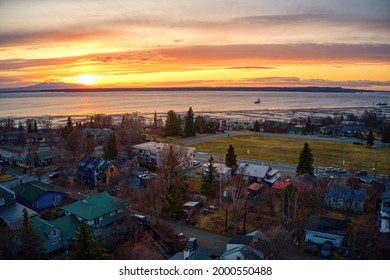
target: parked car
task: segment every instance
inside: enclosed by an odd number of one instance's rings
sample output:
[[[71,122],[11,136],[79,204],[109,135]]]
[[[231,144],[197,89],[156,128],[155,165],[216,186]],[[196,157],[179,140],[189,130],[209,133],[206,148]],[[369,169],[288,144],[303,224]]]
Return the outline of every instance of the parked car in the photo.
[[[185,250],[194,251],[197,249],[197,239],[192,237],[190,238],[189,239],[186,245]]]
[[[347,171],[345,169],[341,168],[337,168],[336,171],[338,173],[344,173]]]
[[[327,172],[334,172],[337,170],[333,167],[326,167],[325,170]]]
[[[177,250],[184,250],[185,247],[187,243],[188,239],[184,234],[185,233],[180,232],[175,234],[175,246]]]
[[[61,172],[54,172],[50,174],[49,177],[50,179],[54,179],[59,177],[60,173]]]
[[[321,252],[321,256],[326,257],[330,257],[332,253],[333,247],[333,245],[331,241],[325,241],[325,243],[323,245],[320,254]]]
[[[361,170],[357,172],[356,175],[357,176],[364,176],[368,174],[369,173],[365,170]]]
[[[305,247],[304,252],[307,254],[317,255],[319,250],[318,246],[316,244],[312,243],[309,244]]]

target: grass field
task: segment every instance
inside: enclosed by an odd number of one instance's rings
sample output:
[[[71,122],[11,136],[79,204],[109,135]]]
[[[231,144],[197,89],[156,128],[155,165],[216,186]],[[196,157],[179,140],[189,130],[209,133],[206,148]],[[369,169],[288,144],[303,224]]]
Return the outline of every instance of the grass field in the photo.
[[[377,173],[384,174],[390,174],[390,149],[382,148],[372,149],[365,145],[355,145],[351,143],[314,140],[263,136],[242,135],[240,136],[231,136],[194,144],[190,144],[199,152],[204,152],[225,155],[227,151],[229,144],[232,144],[238,157],[250,158],[268,161],[297,164],[304,142],[308,142],[314,157],[314,166],[328,166],[341,167],[350,170],[356,170],[363,169],[370,170],[376,163]],[[346,163],[343,167],[343,161]]]

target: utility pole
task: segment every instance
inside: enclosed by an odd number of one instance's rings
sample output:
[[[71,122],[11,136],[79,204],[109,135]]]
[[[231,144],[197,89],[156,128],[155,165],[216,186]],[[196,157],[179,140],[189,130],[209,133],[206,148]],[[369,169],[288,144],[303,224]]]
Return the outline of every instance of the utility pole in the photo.
[[[228,209],[228,204],[227,191],[225,190],[223,194],[223,195],[225,198],[226,205],[224,206],[226,206],[225,209],[225,232],[227,232],[227,225]]]
[[[244,205],[244,220],[243,231],[243,235],[246,235],[246,220],[247,212],[246,208],[247,204],[247,200],[245,200]]]

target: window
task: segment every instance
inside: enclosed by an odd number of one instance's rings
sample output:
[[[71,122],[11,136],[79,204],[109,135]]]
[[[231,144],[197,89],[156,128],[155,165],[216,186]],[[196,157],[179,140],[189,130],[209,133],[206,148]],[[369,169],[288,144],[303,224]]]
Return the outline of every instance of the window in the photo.
[[[12,194],[11,199],[16,199],[16,195],[14,194]]]
[[[58,240],[54,240],[53,239],[52,244],[57,244],[58,242]]]
[[[32,206],[35,208],[38,208],[39,207],[39,203],[40,202],[37,201],[33,202]]]
[[[51,202],[56,202],[56,197],[54,195],[51,200],[53,201]]]
[[[53,237],[57,236],[58,233],[56,228],[55,227],[52,231],[52,235]]]
[[[0,198],[0,206],[3,205],[5,205],[5,199],[4,198]]]

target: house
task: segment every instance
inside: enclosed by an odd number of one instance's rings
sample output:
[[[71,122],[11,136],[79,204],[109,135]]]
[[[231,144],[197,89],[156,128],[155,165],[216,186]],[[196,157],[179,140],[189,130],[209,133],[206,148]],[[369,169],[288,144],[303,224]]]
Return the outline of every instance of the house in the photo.
[[[111,129],[106,128],[102,129],[98,128],[83,128],[82,132],[84,136],[91,135],[92,135],[94,139],[98,145],[102,145],[109,141],[108,140],[112,132]]]
[[[231,170],[233,170],[225,164],[221,163],[214,163],[213,166],[214,168],[214,172],[213,172],[215,175],[217,180],[221,180],[221,182],[230,182],[232,178]],[[209,171],[209,164],[207,163],[202,166],[203,170],[203,175],[207,175]]]
[[[264,188],[264,184],[257,183],[253,183],[247,187],[248,195],[248,199],[253,200],[258,200],[260,197],[260,193],[263,188]]]
[[[96,186],[99,180],[108,184],[111,175],[115,173],[117,169],[115,165],[101,158],[86,155],[80,162],[77,167],[77,179],[81,184],[88,185],[92,187]]]
[[[103,227],[109,225],[122,218],[126,216],[126,208],[127,202],[115,197],[111,196],[107,192],[103,192],[90,197],[62,207],[66,214],[67,215],[74,215],[79,220],[86,220],[87,224],[92,227]]]
[[[134,189],[138,189],[142,187],[146,187],[147,182],[151,179],[152,179],[151,176],[147,175],[136,175],[132,178],[130,182],[130,187]]]
[[[287,128],[288,124],[276,121],[269,120],[265,120],[263,124],[261,125],[263,129],[264,132],[279,133],[287,133]]]
[[[300,125],[289,124],[287,127],[287,134],[293,134],[302,135],[304,130],[304,126]]]
[[[182,170],[191,167],[193,163],[194,155],[195,148],[191,147],[187,147],[175,144],[154,142],[146,142],[132,146],[137,152],[137,159],[139,164],[145,166],[152,167],[156,167],[161,164],[160,160],[161,152],[169,146],[174,147],[172,148],[178,150],[180,149],[184,149],[183,155],[185,154],[181,160]]]
[[[56,149],[44,151],[37,153],[37,155],[35,161],[35,165],[40,166],[45,166],[54,164],[61,161],[74,159],[73,158],[73,153],[63,148],[60,148]]]
[[[343,241],[347,233],[347,222],[331,218],[312,215],[309,219],[305,227],[305,242],[312,242],[318,244],[322,244],[326,241],[331,241],[334,247],[339,248],[343,243]]]
[[[103,182],[107,185],[109,185],[111,177],[118,172],[118,168],[117,167],[114,163],[105,161],[101,167],[100,166],[100,171],[98,175],[97,176],[97,180]]]
[[[30,181],[14,188],[16,194],[16,198],[17,202],[22,204],[37,211],[45,209],[51,207],[60,205],[63,202],[65,189],[54,185],[45,183],[38,181]]]
[[[316,185],[317,185],[317,181],[316,177],[307,173],[305,173],[298,176],[296,176],[291,179],[293,186],[299,189],[300,191],[305,192],[311,192]]]
[[[51,221],[47,221],[40,218],[33,219],[32,224],[33,229],[41,240],[47,254],[54,252],[60,249],[68,249],[70,243],[73,239],[76,232],[79,226],[79,220],[74,216],[68,215],[70,216],[64,216],[57,219]]]
[[[292,184],[291,179],[287,178],[289,179],[278,179],[274,182],[272,186],[272,190],[276,192],[282,192],[288,185]]]
[[[328,192],[324,193],[324,205],[331,208],[357,211],[361,212],[364,211],[364,206],[366,195],[365,190],[360,190],[349,187],[330,187]]]
[[[390,191],[386,191],[381,194],[381,199],[379,203],[379,207],[377,213],[377,221],[379,225],[380,232],[385,233],[389,233],[390,231],[390,222],[389,224],[390,218]]]
[[[235,174],[242,175],[243,179],[247,180],[250,182],[257,182],[259,183],[264,181],[270,183],[272,183],[276,181],[279,177],[278,170],[274,170],[269,166],[257,165],[253,164],[241,163],[240,164]]]
[[[230,240],[226,246],[226,250],[220,257],[221,260],[264,260],[269,259],[271,250],[271,243],[269,239],[259,231],[255,231],[246,235],[238,235],[234,237]]]
[[[35,211],[16,202],[16,196],[15,192],[1,185],[0,186],[0,222],[3,221],[9,228],[14,229],[19,229],[23,227],[23,209],[27,210],[29,217],[33,217],[39,214]]]

